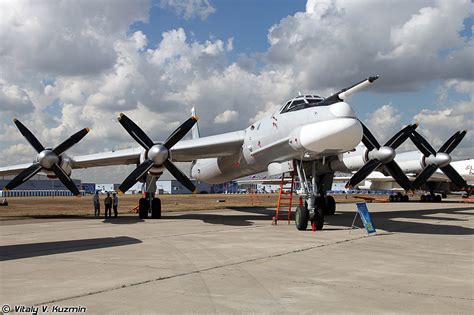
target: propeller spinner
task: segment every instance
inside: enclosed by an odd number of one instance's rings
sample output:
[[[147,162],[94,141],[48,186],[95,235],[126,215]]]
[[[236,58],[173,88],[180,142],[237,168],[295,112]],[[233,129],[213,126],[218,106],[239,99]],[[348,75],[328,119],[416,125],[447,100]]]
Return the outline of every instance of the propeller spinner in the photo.
[[[378,142],[368,128],[361,122],[363,129],[363,136],[362,141],[368,150],[366,156],[367,160],[366,164],[353,175],[346,185],[346,188],[352,188],[368,176],[372,172],[382,165],[383,165],[388,172],[397,182],[405,191],[412,190],[412,185],[410,181],[401,169],[394,159],[396,154],[395,149],[399,147],[410,135],[417,127],[418,125],[415,124],[407,126],[401,130],[382,146]]]
[[[70,177],[60,166],[61,158],[61,154],[63,153],[81,140],[90,130],[89,128],[85,128],[79,131],[53,149],[45,148],[29,129],[24,126],[19,120],[15,119],[13,121],[21,133],[38,153],[35,161],[31,166],[24,170],[10,181],[3,189],[10,190],[22,184],[42,170],[52,171],[65,186],[76,196],[80,195],[80,192]]]
[[[173,164],[169,158],[169,150],[187,134],[198,120],[197,116],[193,116],[178,127],[168,138],[163,144],[159,143],[155,143],[146,135],[144,131],[129,118],[125,114],[121,113],[117,119],[126,130],[146,151],[145,156],[148,158],[138,166],[123,182],[118,189],[121,194],[125,192],[137,182],[154,166],[163,166],[184,186],[192,192],[196,192],[196,188],[189,178]]]
[[[423,170],[417,177],[413,183],[414,188],[418,189],[424,184],[438,168],[458,187],[464,189],[468,187],[467,183],[457,171],[450,165],[451,159],[450,153],[457,147],[468,131],[464,130],[465,131],[458,131],[447,140],[437,152],[434,149],[426,140],[425,138],[415,131],[410,135],[410,138],[423,155],[423,164],[425,164],[425,168]]]

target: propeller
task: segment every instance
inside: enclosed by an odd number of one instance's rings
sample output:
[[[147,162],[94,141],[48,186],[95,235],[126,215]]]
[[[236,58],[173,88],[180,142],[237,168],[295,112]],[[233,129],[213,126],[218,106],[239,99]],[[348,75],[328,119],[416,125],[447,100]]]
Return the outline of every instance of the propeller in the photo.
[[[468,188],[467,182],[462,177],[450,164],[452,159],[450,154],[459,144],[468,131],[464,130],[462,131],[458,131],[451,136],[441,147],[436,153],[435,149],[426,141],[426,139],[417,132],[413,131],[410,137],[413,142],[423,155],[423,163],[425,166],[421,173],[417,177],[413,183],[414,188],[419,189],[433,174],[438,168],[457,186],[462,189]]]
[[[6,190],[10,190],[22,184],[42,170],[52,171],[63,184],[76,196],[80,195],[80,192],[70,177],[60,166],[61,158],[61,154],[63,153],[81,140],[90,130],[89,128],[85,128],[79,131],[64,141],[53,149],[44,147],[28,128],[15,118],[13,121],[21,133],[31,145],[38,153],[35,161],[31,166],[24,170],[10,181],[4,188]]]
[[[153,166],[163,166],[184,186],[192,192],[196,192],[196,188],[189,178],[170,161],[169,156],[169,150],[187,134],[192,128],[199,118],[193,116],[180,125],[167,139],[164,143],[155,143],[147,136],[143,130],[124,114],[120,113],[118,120],[119,122],[126,130],[146,151],[145,157],[148,158],[137,167],[123,182],[118,188],[119,192],[124,193],[143,177]]]
[[[372,172],[383,165],[388,172],[397,182],[401,187],[407,191],[412,189],[412,184],[396,162],[394,160],[396,154],[395,149],[399,147],[410,135],[417,127],[417,124],[408,125],[394,135],[391,139],[386,142],[384,146],[381,146],[367,127],[361,122],[363,133],[362,143],[367,147],[366,155],[367,163],[353,175],[346,185],[346,188],[352,188],[368,176]]]

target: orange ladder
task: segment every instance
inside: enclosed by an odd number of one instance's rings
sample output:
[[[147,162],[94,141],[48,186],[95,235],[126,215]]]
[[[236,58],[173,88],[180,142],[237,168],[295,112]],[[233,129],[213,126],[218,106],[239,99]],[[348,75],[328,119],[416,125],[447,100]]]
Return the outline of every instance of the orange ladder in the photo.
[[[278,200],[275,218],[274,216],[272,224],[277,225],[280,218],[280,209],[284,206],[288,206],[287,219],[288,224],[290,224],[291,218],[291,212],[293,196],[295,185],[295,179],[294,181],[295,175],[293,171],[289,173],[290,177],[286,178],[285,177],[286,172],[282,174],[280,185],[280,190]],[[287,179],[291,179],[290,190],[285,192],[284,186],[287,181]]]

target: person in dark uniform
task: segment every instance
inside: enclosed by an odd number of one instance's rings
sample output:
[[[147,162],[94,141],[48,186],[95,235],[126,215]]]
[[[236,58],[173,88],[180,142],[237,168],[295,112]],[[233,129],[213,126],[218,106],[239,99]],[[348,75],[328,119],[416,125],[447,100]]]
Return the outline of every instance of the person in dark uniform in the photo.
[[[107,193],[107,197],[104,199],[105,211],[105,217],[106,219],[108,215],[109,218],[111,218],[112,200],[111,196],[110,198],[110,193]]]
[[[114,214],[114,217],[117,218],[118,212],[118,201],[119,201],[116,193],[114,191],[112,198],[112,202]]]

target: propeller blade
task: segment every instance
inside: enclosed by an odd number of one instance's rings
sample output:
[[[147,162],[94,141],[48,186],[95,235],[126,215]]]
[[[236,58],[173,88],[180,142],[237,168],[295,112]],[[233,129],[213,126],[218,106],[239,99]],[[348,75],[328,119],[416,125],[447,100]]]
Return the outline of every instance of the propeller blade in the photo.
[[[467,183],[462,177],[451,165],[447,165],[447,166],[441,168],[442,172],[457,186],[460,188],[465,188],[468,186]]]
[[[375,149],[379,149],[380,147],[380,145],[376,139],[367,127],[361,122],[360,122],[362,126],[363,130],[363,136],[362,141],[363,143],[369,151]]]
[[[365,165],[354,174],[348,182],[345,187],[348,188],[352,188],[364,179],[372,172],[379,167],[382,163],[380,160],[374,159],[373,160],[369,160]]]
[[[190,179],[169,160],[167,159],[163,164],[174,177],[184,186],[189,190],[194,193],[197,191],[197,190],[195,186]]]
[[[118,190],[122,193],[124,193],[129,189],[136,183],[153,167],[154,163],[152,160],[146,160],[138,166],[123,182],[119,187]]]
[[[59,155],[61,154],[80,141],[90,130],[89,128],[84,128],[73,135],[54,148],[53,151],[55,154]]]
[[[147,150],[149,150],[154,144],[154,142],[146,135],[144,131],[129,118],[124,114],[120,113],[118,118],[117,118],[119,122],[126,130],[141,146]]]
[[[394,160],[384,165],[390,174],[405,191],[408,191],[413,189],[412,184],[408,178],[401,169],[397,163]]]
[[[51,169],[62,183],[76,196],[80,195],[80,193],[78,189],[72,180],[64,171],[58,164],[53,164],[51,168]]]
[[[461,132],[459,132],[459,131],[452,136],[449,140],[445,142],[438,152],[443,152],[449,154],[457,147],[467,133],[466,129]]]
[[[33,147],[38,153],[44,150],[43,146],[36,137],[32,134],[30,130],[23,125],[20,121],[15,118],[13,120],[15,124],[21,133]]]
[[[39,163],[35,163],[31,165],[31,166],[24,170],[11,180],[4,188],[6,190],[11,190],[25,182],[40,171],[42,167]]]
[[[413,187],[416,189],[419,189],[431,176],[436,170],[438,167],[435,165],[431,164],[427,166],[423,169],[423,170],[417,177],[414,181],[413,183]]]
[[[410,138],[418,149],[421,151],[424,156],[436,155],[436,151],[433,148],[419,133],[414,130],[410,135]]]
[[[176,129],[168,138],[164,143],[163,146],[165,146],[168,150],[172,147],[186,135],[192,128],[197,121],[199,119],[195,116],[193,116],[187,120]]]
[[[395,149],[399,147],[410,135],[418,126],[419,125],[413,124],[409,125],[402,129],[394,135],[391,139],[386,142],[385,146],[392,147],[390,148]]]

